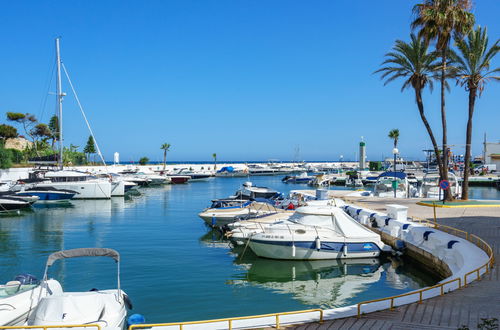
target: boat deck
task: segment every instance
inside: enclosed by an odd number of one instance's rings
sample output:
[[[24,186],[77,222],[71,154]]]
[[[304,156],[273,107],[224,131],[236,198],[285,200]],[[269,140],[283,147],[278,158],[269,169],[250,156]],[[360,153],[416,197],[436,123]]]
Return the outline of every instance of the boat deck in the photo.
[[[500,273],[496,265],[490,273],[480,281],[473,282],[465,288],[457,290],[442,296],[423,301],[421,304],[415,303],[388,310],[366,314],[359,318],[353,317],[328,321],[322,324],[312,323],[286,328],[300,330],[342,329],[456,329],[464,325],[474,330],[483,318],[500,318]],[[500,248],[500,213],[498,208],[456,208],[444,209],[436,209],[438,222],[455,227],[477,235],[487,241],[494,251],[497,259]],[[349,200],[372,209],[384,211],[386,204],[397,204],[409,206],[408,215],[422,218],[433,219],[433,208],[417,205],[414,200],[365,198],[350,198]]]

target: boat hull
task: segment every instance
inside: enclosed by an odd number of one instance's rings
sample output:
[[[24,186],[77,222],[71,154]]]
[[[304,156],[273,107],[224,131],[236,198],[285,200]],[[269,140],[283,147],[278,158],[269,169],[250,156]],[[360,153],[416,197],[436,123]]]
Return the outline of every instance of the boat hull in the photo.
[[[102,180],[104,181],[90,181],[68,182],[52,182],[45,184],[39,184],[36,186],[43,187],[52,187],[60,189],[72,190],[78,192],[73,198],[76,199],[107,199],[111,198],[111,182]]]
[[[251,239],[249,245],[252,250],[257,256],[274,259],[293,260],[319,260],[334,259],[357,258],[367,258],[378,257],[380,254],[380,250],[376,244],[371,242],[333,242],[325,241],[320,243],[320,249],[316,249],[316,241],[299,241],[295,242],[289,241],[277,241],[257,240]]]
[[[27,192],[22,192],[18,193],[18,195],[25,196],[31,196],[29,195],[37,196],[39,197],[39,201],[41,202],[62,201],[66,201],[72,199],[75,195],[76,193],[61,192],[53,191],[31,191]]]

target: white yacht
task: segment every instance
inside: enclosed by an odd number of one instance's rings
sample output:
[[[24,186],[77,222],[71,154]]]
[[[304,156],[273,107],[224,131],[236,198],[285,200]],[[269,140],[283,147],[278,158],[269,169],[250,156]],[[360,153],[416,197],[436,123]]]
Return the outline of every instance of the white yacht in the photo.
[[[120,289],[120,257],[117,251],[112,249],[100,248],[81,248],[79,249],[65,250],[53,253],[48,258],[42,284],[49,282],[48,277],[48,271],[55,261],[68,258],[87,257],[98,257],[100,256],[113,258],[117,264],[117,289],[99,290],[94,290],[83,292],[65,292],[59,287],[57,291],[52,291],[52,295],[41,295],[36,309],[30,316],[28,322],[28,326],[38,326],[57,325],[63,327],[66,325],[83,324],[99,324],[102,328],[117,329],[122,329],[127,312],[125,307],[130,304],[127,295]]]
[[[112,183],[111,179],[99,178],[93,176],[88,173],[70,170],[60,170],[56,171],[37,171],[29,176],[41,179],[41,182],[35,184],[35,187],[53,187],[59,189],[63,189],[76,191],[78,193],[72,198],[77,199],[107,199],[111,198],[112,192]]]
[[[250,237],[249,246],[255,254],[261,257],[276,259],[313,260],[347,258],[366,258],[377,257],[385,247],[379,235],[366,228],[348,215],[340,208],[333,206],[306,206],[297,209],[295,214],[288,219],[288,223],[277,223],[264,228],[264,231]]]

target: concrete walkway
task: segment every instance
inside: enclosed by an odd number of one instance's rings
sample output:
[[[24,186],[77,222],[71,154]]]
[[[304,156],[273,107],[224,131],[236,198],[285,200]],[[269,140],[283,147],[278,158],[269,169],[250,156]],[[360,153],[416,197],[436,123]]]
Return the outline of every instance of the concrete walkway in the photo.
[[[456,329],[464,325],[474,330],[482,318],[500,318],[500,278],[498,267],[495,267],[490,274],[485,276],[482,280],[472,283],[466,288],[454,291],[445,295],[427,300],[420,304],[416,303],[399,307],[391,311],[385,311],[365,314],[360,318],[353,317],[329,321],[322,324],[314,323],[291,327],[286,329],[308,330],[325,329],[443,329]],[[472,233],[484,239],[493,248],[497,261],[499,256],[500,238],[500,208],[438,208],[436,212],[439,223],[455,227]],[[409,215],[421,218],[433,219],[433,208],[416,205],[417,200],[387,199],[360,197],[348,197],[348,201],[379,211],[385,211],[385,204],[397,204],[409,206]]]

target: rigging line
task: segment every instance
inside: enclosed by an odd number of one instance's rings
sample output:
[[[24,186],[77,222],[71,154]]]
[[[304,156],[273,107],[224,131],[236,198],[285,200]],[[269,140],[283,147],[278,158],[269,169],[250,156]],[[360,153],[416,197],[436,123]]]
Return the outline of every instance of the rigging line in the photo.
[[[47,80],[50,80],[48,82],[48,84],[46,80],[46,91],[45,96],[43,99],[43,101],[41,101],[39,111],[40,116],[39,117],[40,121],[42,121],[45,110],[48,97],[50,88],[54,74],[55,67],[56,65],[56,61],[53,61],[53,64],[51,70],[50,69],[50,74]]]
[[[61,65],[65,74],[66,78],[67,78],[72,91],[83,116],[90,133],[94,140],[98,153],[98,154],[102,161],[105,167],[107,173],[109,174],[109,172],[105,161],[103,157],[96,139],[91,128],[84,111],[77,94],[75,90],[64,63],[61,63]]]

